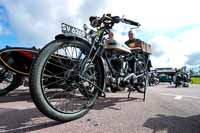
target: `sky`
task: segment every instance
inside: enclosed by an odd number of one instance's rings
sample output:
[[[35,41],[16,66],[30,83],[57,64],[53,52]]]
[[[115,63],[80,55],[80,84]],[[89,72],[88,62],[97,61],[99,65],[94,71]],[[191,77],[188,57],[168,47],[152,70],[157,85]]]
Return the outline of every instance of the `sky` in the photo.
[[[2,48],[6,45],[28,47],[36,46],[38,47],[42,47],[53,39],[55,35],[61,33],[60,24],[63,22],[81,28],[84,23],[89,24],[88,18],[91,16],[101,16],[105,13],[110,13],[113,15],[124,16],[129,19],[139,22],[141,25],[140,29],[134,30],[136,37],[152,45],[152,53],[151,58],[153,67],[175,67],[179,68],[183,66],[194,67],[200,67],[200,46],[199,42],[200,28],[200,18],[198,14],[200,11],[198,0],[153,0],[149,1],[145,0],[71,0],[58,0],[60,1],[51,0],[0,0],[0,48]],[[123,43],[128,39],[127,33],[131,27],[122,23],[114,26],[115,39]]]

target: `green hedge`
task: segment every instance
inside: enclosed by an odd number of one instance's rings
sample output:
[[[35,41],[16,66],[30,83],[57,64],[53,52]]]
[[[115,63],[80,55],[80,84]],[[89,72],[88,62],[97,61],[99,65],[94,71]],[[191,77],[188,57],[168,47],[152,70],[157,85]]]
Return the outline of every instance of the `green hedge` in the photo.
[[[200,84],[200,77],[192,77],[191,79],[191,83],[194,84]]]

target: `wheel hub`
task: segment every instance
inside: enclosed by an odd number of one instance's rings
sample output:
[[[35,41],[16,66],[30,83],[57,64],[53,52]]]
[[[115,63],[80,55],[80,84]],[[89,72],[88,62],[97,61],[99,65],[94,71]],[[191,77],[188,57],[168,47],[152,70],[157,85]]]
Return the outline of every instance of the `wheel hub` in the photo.
[[[80,79],[78,72],[78,71],[73,70],[75,69],[71,69],[69,70],[64,73],[64,77],[66,81],[79,81]]]

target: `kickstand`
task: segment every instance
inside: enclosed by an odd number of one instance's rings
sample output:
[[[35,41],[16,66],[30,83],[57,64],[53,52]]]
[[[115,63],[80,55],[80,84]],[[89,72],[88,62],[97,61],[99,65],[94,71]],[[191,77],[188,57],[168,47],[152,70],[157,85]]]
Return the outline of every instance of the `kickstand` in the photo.
[[[146,97],[146,92],[144,92],[143,95],[143,101],[145,101]],[[131,91],[132,90],[128,91],[128,100],[130,97]]]
[[[128,94],[128,100],[130,98],[131,90],[130,90]]]
[[[143,100],[145,103],[146,94],[145,92],[143,96]]]

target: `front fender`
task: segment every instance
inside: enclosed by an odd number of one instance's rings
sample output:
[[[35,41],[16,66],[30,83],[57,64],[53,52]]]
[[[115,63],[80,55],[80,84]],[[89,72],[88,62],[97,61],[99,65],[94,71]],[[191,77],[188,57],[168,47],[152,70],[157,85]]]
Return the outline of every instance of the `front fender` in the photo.
[[[77,36],[73,34],[59,34],[55,36],[55,40],[64,39],[71,39],[76,40],[83,41],[83,42],[88,44],[91,45],[90,41],[89,41],[85,38],[78,36]]]
[[[86,39],[72,34],[66,34],[68,35],[64,34],[59,34],[55,36],[55,40],[65,39],[76,40],[83,42],[89,46],[90,47],[91,47],[91,43]],[[102,72],[104,79],[104,81],[103,88],[102,88],[104,92],[106,86],[105,83],[105,79],[106,73],[104,64],[104,60],[103,57],[97,55],[97,58],[100,63],[102,68],[103,68],[103,72]]]

